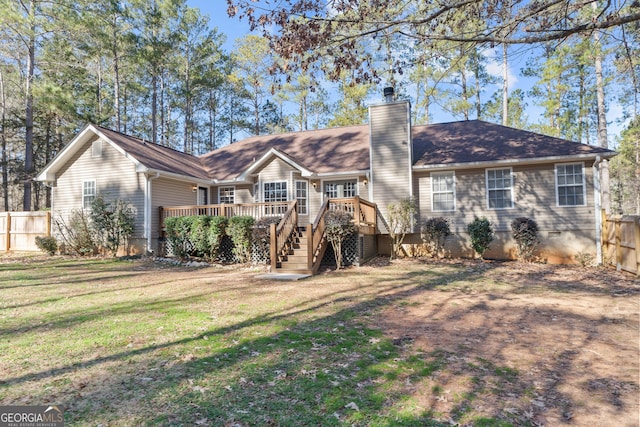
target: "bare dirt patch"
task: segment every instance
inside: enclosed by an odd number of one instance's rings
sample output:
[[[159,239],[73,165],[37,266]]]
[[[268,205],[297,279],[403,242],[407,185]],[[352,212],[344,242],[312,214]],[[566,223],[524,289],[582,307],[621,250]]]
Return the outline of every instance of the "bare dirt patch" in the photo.
[[[406,358],[418,354],[445,361],[446,368],[435,372],[428,380],[418,384],[407,385],[407,389],[426,407],[442,418],[461,421],[482,416],[507,420],[515,425],[638,426],[640,422],[639,400],[639,298],[640,284],[635,277],[610,270],[534,264],[488,262],[478,263],[468,261],[465,276],[438,286],[427,284],[431,291],[399,296],[393,304],[383,309],[375,323],[401,347]],[[473,279],[478,275],[491,279],[480,284]]]

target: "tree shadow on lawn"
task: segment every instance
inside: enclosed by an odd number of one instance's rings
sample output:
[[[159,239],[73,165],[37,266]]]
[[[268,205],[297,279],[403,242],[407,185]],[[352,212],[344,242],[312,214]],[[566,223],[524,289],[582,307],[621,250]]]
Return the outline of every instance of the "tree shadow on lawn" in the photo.
[[[223,327],[213,328],[196,335],[161,344],[150,345],[54,369],[13,378],[0,383],[4,386],[29,382],[54,383],[62,381],[49,396],[51,402],[65,405],[67,419],[71,424],[202,425],[411,425],[430,426],[449,425],[448,419],[465,420],[476,415],[477,425],[500,425],[504,422],[530,426],[543,411],[526,412],[541,389],[547,397],[555,394],[569,412],[575,403],[561,388],[570,369],[582,369],[594,379],[600,378],[586,366],[576,366],[577,355],[563,353],[550,355],[535,369],[552,372],[559,377],[540,383],[512,366],[513,359],[506,353],[507,342],[495,336],[493,322],[503,319],[514,324],[542,320],[525,318],[527,311],[512,319],[515,310],[507,307],[500,311],[490,310],[493,295],[450,313],[445,307],[472,296],[450,290],[420,317],[387,317],[388,310],[414,308],[411,298],[418,297],[428,300],[436,288],[457,282],[462,277],[473,281],[475,272],[441,274],[413,272],[398,275],[396,271],[363,288],[332,292],[310,306],[308,300]],[[445,412],[438,403],[447,387],[455,381],[461,382],[462,392]],[[483,410],[473,406],[488,395],[502,396],[498,389],[512,394],[507,401],[493,400]],[[584,347],[594,339],[589,333],[572,337],[574,347]],[[537,350],[535,342],[529,342],[519,350],[524,358],[534,357]],[[461,342],[452,347],[436,338],[443,335],[457,336]],[[319,285],[320,280],[300,283],[300,293]],[[462,331],[452,330],[452,325],[479,324]],[[564,310],[548,311],[549,316],[569,316]],[[594,320],[575,315],[575,322],[588,322]],[[608,381],[590,382],[594,388]]]
[[[131,417],[152,424],[193,423],[198,420],[215,425],[231,420],[252,426],[272,422],[282,425],[334,425],[342,421],[359,424],[396,425],[399,419],[417,425],[439,425],[428,412],[397,407],[404,398],[376,385],[394,381],[401,373],[419,371],[418,377],[427,375],[436,368],[421,359],[392,366],[399,350],[388,340],[382,339],[379,332],[363,327],[359,318],[388,303],[389,297],[379,295],[401,289],[400,293],[415,292],[415,288],[401,279],[386,281],[383,289],[375,288],[366,296],[356,290],[334,292],[309,308],[306,300],[297,311],[292,305],[278,312],[264,314],[230,326],[206,331],[197,336],[137,349],[6,380],[4,386],[37,381],[55,382],[63,376],[75,377],[83,370],[85,379],[79,382],[69,379],[70,384],[56,392],[56,396],[66,396],[61,403],[68,408],[68,419],[74,423],[90,423],[98,417],[105,417],[113,422],[126,424]],[[257,339],[243,330],[258,327],[275,328],[280,331]],[[315,311],[328,307],[332,314],[314,319]],[[154,408],[162,401],[163,415],[158,415]]]

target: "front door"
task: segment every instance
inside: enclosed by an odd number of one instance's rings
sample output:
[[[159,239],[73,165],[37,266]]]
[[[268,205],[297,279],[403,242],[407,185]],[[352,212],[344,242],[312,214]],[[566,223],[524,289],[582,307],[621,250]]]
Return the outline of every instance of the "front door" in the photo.
[[[202,187],[198,187],[198,197],[197,204],[200,205],[207,205],[208,203],[208,188]]]
[[[340,181],[328,181],[324,182],[324,194],[326,198],[350,198],[354,197],[358,195],[357,180],[342,180]]]

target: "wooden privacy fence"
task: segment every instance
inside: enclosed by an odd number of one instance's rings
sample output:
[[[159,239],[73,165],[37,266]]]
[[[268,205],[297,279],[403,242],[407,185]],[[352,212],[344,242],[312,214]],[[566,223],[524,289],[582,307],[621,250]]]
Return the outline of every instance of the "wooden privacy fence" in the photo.
[[[47,211],[45,212],[0,212],[0,251],[36,251],[38,248],[35,243],[36,236],[51,236],[51,213]]]
[[[602,243],[603,263],[607,265],[613,265],[620,269],[640,275],[640,216],[624,215],[608,215],[603,212]]]

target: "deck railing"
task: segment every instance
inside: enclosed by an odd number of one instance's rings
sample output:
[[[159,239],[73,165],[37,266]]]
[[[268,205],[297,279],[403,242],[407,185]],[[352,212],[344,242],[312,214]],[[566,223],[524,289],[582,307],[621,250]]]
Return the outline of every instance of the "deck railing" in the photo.
[[[284,215],[278,224],[271,224],[270,237],[270,256],[272,269],[275,271],[280,255],[287,252],[287,249],[292,240],[291,238],[294,231],[297,230],[298,221],[297,202],[293,200]]]
[[[272,203],[226,204],[212,205],[160,207],[160,231],[164,231],[164,222],[166,218],[177,216],[185,216],[204,215],[229,217],[242,215],[253,216],[256,220],[268,216],[283,216],[278,224],[272,224],[270,232],[270,255],[272,268],[275,269],[283,253],[288,251],[292,233],[297,229],[299,220],[296,201]],[[358,228],[360,233],[373,234],[377,232],[377,208],[375,204],[361,199],[357,196],[352,198],[326,199],[323,204],[314,222],[306,227],[306,231],[308,246],[307,263],[308,271],[317,272],[327,246],[325,218],[326,211],[340,209],[352,214],[354,223]]]
[[[196,206],[196,205],[160,207],[160,224],[159,222],[160,231],[164,231],[164,225],[165,219],[170,217],[193,216],[201,215],[233,217],[234,216],[252,216],[257,220],[269,216],[281,216],[286,213],[292,203],[290,200],[283,202],[247,203],[243,204],[227,204],[205,205]]]
[[[358,196],[350,198],[329,199],[329,210],[340,209],[344,210],[352,214],[354,219],[353,220],[355,225],[360,228],[373,228],[375,232],[376,222],[376,206],[375,204],[362,199]]]
[[[307,261],[308,269],[314,274],[318,271],[327,243],[325,236],[326,225],[325,224],[325,214],[329,211],[331,203],[330,199],[327,199],[323,204],[313,224],[309,224],[307,228],[307,234],[308,250]]]

